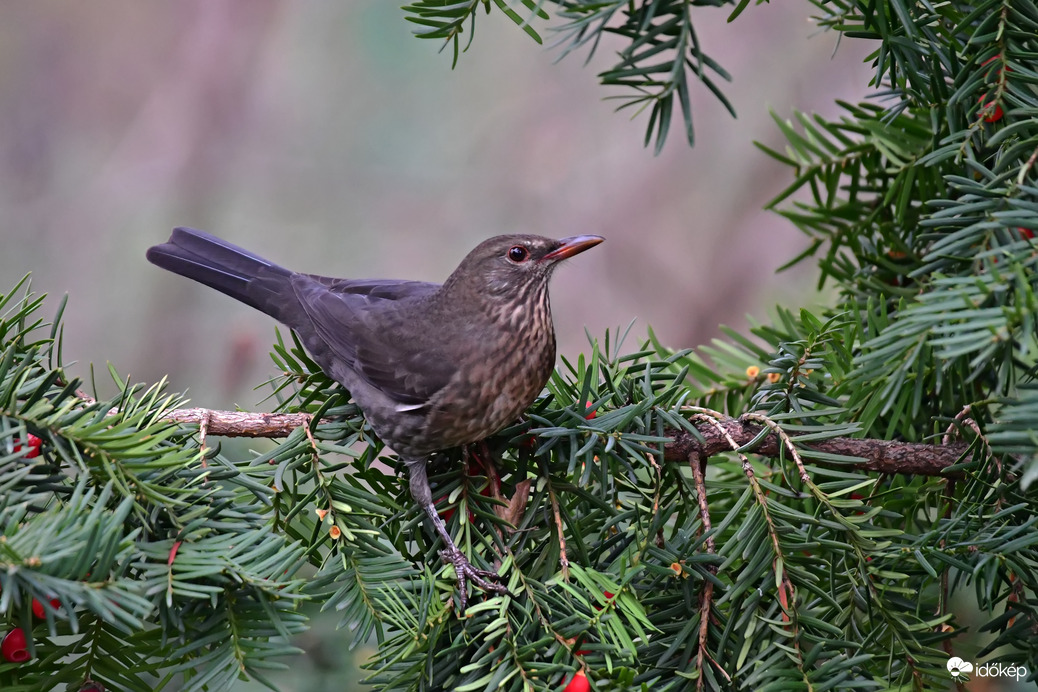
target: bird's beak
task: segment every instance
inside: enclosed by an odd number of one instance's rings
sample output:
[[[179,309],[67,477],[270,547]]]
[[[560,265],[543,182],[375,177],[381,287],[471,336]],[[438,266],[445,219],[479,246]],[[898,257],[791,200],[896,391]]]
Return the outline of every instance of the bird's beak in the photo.
[[[594,235],[581,235],[562,239],[561,238],[559,247],[543,256],[542,260],[555,261],[565,259],[580,253],[602,242],[605,238]]]

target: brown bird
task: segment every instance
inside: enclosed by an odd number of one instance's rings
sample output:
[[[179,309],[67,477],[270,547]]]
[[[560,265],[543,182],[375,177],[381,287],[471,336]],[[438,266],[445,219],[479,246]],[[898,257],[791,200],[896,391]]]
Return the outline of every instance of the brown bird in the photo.
[[[489,238],[470,252],[442,285],[417,281],[340,279],[292,272],[205,232],[177,227],[167,243],[149,248],[146,258],[155,265],[214,288],[269,315],[293,329],[324,372],[348,389],[379,437],[402,457],[409,471],[410,491],[447,547],[439,554],[456,569],[461,612],[467,603],[467,580],[488,591],[507,592],[504,586],[487,580],[499,575],[475,568],[456,546],[435,509],[425,467],[431,453],[483,440],[516,420],[542,390],[555,365],[555,337],[547,289],[550,276],[558,262],[601,243],[601,236],[585,235],[556,240],[533,235],[508,235]]]

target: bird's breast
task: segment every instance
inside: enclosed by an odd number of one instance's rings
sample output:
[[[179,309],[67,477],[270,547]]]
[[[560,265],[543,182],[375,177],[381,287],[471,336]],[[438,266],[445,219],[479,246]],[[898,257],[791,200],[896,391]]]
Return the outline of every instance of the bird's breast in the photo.
[[[482,343],[472,350],[480,355],[459,370],[451,382],[438,395],[427,422],[427,434],[443,439],[442,449],[469,443],[486,438],[512,423],[533,401],[543,388],[551,374],[555,361],[555,337],[547,299],[526,304],[523,309],[508,307],[501,311],[493,329],[488,329]]]

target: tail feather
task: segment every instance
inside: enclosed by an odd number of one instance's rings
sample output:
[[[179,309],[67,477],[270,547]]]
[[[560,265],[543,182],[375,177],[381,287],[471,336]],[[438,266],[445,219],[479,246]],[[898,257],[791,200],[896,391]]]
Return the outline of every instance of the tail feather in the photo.
[[[205,232],[187,228],[176,228],[166,243],[149,248],[146,254],[147,259],[157,266],[216,289],[277,319],[281,319],[285,302],[292,294],[290,283],[291,272],[261,257]]]

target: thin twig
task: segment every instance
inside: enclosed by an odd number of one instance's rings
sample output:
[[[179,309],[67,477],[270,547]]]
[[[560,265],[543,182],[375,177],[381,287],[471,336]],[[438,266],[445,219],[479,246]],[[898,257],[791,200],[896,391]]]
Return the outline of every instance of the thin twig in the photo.
[[[205,452],[207,451],[206,440],[208,430],[211,420],[213,412],[206,410],[202,416],[199,425],[199,445],[201,453],[201,464],[202,468],[206,468],[207,464]]]
[[[778,436],[786,449],[792,457],[798,469],[801,480],[806,485],[811,485],[811,481],[800,455],[788,434],[774,421],[762,414],[754,413],[747,413],[741,418],[748,420],[759,422],[769,428],[774,434]]]
[[[966,405],[956,416],[953,421],[948,427],[942,439],[942,445],[951,445],[953,434],[960,433],[963,427],[969,428],[976,436],[984,446],[985,450],[990,453],[991,447],[988,439],[981,430],[979,425],[971,416],[972,411],[970,405]],[[991,454],[990,457],[995,467],[995,473],[1000,479],[1002,475],[1001,457]],[[997,502],[1001,504],[1001,495]]]
[[[703,528],[702,534],[707,534],[705,541],[708,554],[715,554],[715,544],[713,538],[710,534],[712,527],[706,495],[706,490],[702,459],[694,453],[689,455],[689,464],[692,471],[696,489],[698,502]]]
[[[568,580],[568,575],[569,565],[566,548],[566,544],[560,510],[557,498],[552,487],[548,483],[548,489],[549,497],[557,529],[560,552],[560,564],[562,576],[564,580]]]
[[[955,417],[952,423],[949,424],[942,439],[942,444],[947,445],[951,444],[953,435],[957,432],[960,426],[964,425],[971,428],[979,437],[983,437],[978,425],[970,416],[971,412],[971,405],[966,405]]]
[[[704,581],[704,586],[700,598],[700,622],[696,665],[698,671],[697,690],[702,690],[705,682],[704,667],[704,658],[707,654],[707,644],[712,606],[713,582],[708,579]],[[715,554],[715,544],[713,538],[710,534],[712,527],[706,495],[706,489],[701,458],[694,453],[689,455],[689,463],[694,479],[703,529],[702,533],[706,534],[705,545],[707,553],[711,555]],[[715,566],[711,565],[706,568],[715,573]]]
[[[782,604],[783,618],[791,623],[794,646],[798,655],[798,668],[805,676],[803,655],[800,649],[797,616],[797,609],[794,603],[796,592],[786,570],[779,568],[779,560],[785,561],[777,531],[771,519],[766,496],[753,470],[751,461],[747,455],[739,450],[743,446],[730,433],[722,422],[724,418],[717,412],[697,408],[698,412],[690,414],[690,420],[697,420],[707,424],[707,427],[719,431],[728,444],[729,449],[738,455],[742,463],[742,468],[761,510],[773,547],[775,558],[773,562],[780,578],[779,593],[781,602],[783,593],[787,594]]]

